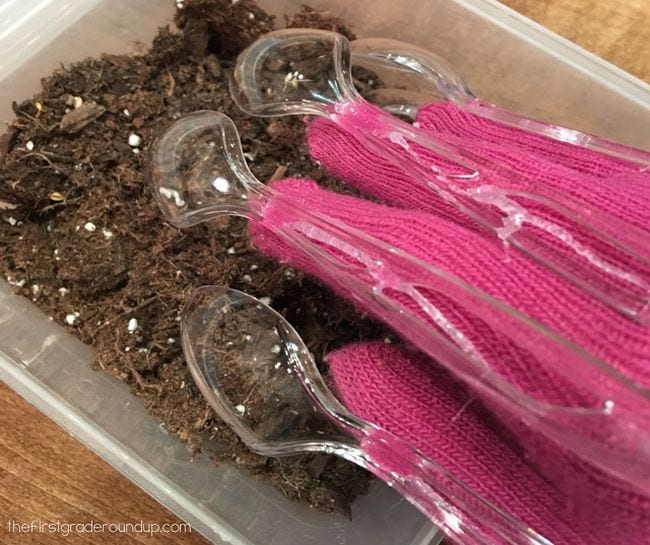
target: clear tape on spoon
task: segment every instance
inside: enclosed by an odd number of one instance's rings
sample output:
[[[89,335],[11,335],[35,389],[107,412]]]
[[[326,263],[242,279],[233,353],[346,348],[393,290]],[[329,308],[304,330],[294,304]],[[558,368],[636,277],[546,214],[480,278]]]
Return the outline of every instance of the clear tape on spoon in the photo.
[[[629,250],[611,236],[599,232],[572,210],[546,196],[520,190],[516,187],[506,188],[480,183],[482,174],[464,160],[455,162],[465,172],[450,175],[426,162],[413,144],[430,151],[440,144],[406,124],[394,131],[394,125],[401,122],[390,116],[374,115],[372,126],[356,124],[357,116],[349,111],[359,109],[358,102],[337,104],[333,119],[353,134],[369,134],[378,138],[366,138],[367,147],[405,170],[411,170],[413,178],[427,180],[427,186],[443,200],[452,204],[483,226],[495,232],[505,243],[510,244],[569,279],[589,293],[639,321],[645,322],[650,318],[646,311],[650,295],[650,284],[647,275],[629,268],[629,263],[620,266],[578,240],[569,229],[542,217],[519,203],[516,199],[521,198],[540,204],[570,220],[583,231],[596,235],[599,243],[629,255]],[[607,221],[610,230],[617,231],[622,236],[633,235],[626,240],[638,250],[647,251],[647,237],[636,228],[631,228],[623,221],[602,212],[599,219]],[[526,225],[539,229],[569,250],[569,255],[561,259],[556,250],[534,234],[522,229]],[[623,283],[615,297],[611,292],[610,281]],[[501,213],[499,217],[486,215],[486,206],[498,209]],[[505,169],[497,165],[490,169],[493,175],[502,173]],[[385,146],[386,141],[396,145],[399,150]],[[468,180],[481,184],[467,187]],[[639,263],[645,267],[647,260],[641,257]],[[405,161],[402,152],[407,154],[411,162]],[[432,172],[438,181],[430,180]],[[473,152],[466,152],[466,156],[472,157]]]
[[[336,455],[367,469],[396,489],[458,543],[465,545],[552,545],[550,541],[492,504],[434,461],[398,437],[353,415],[335,397],[325,383],[300,336],[280,314],[253,297],[239,291],[219,286],[203,286],[192,293],[184,306],[181,325],[183,347],[191,373],[201,392],[218,414],[253,451],[265,456],[288,456],[304,452],[322,452]],[[257,397],[252,405],[262,405],[266,411],[247,416],[247,408],[239,404],[238,394],[232,390],[233,373]],[[322,417],[336,424],[336,433],[320,422]],[[319,428],[304,430],[297,423],[307,427],[317,417]],[[234,318],[244,320],[234,328],[223,327]],[[251,337],[250,348],[240,340],[244,331]],[[268,357],[270,344],[281,348]],[[269,399],[259,392],[272,392]],[[224,329],[232,336],[223,338]],[[288,421],[278,412],[290,416]],[[216,339],[209,340],[216,331]]]
[[[579,244],[567,229],[537,216],[515,201],[513,197],[527,198],[554,208],[565,215],[570,217],[571,211],[543,196],[539,197],[516,188],[506,189],[488,184],[465,188],[458,181],[480,180],[481,172],[463,160],[459,160],[455,163],[468,171],[464,173],[447,174],[438,167],[427,162],[414,148],[412,143],[430,150],[439,144],[428,136],[405,124],[398,130],[393,130],[393,118],[385,127],[386,118],[382,116],[377,118],[369,129],[380,138],[384,136],[408,155],[421,169],[421,175],[431,170],[438,177],[447,181],[449,186],[442,187],[432,182],[428,183],[429,187],[438,193],[443,199],[465,208],[466,213],[478,221],[492,227],[504,241],[509,241],[525,222],[545,231],[565,243],[574,251],[606,273],[631,283],[649,293],[650,285],[639,276],[612,265],[592,251]],[[499,226],[491,225],[481,218],[480,212],[472,210],[470,201],[467,205],[462,200],[467,197],[479,203],[494,206],[505,214]],[[341,126],[346,127],[349,117],[346,110],[359,108],[357,103],[338,103],[332,118],[340,122]],[[373,140],[368,143],[375,151],[389,154],[396,164],[401,157],[395,151],[385,149]],[[497,165],[490,165],[492,174],[504,171],[504,167]],[[350,131],[356,133],[357,128],[353,125]],[[465,152],[471,157],[473,152]],[[583,221],[577,221],[587,227]],[[625,225],[617,224],[621,229]],[[612,222],[618,221],[610,218]]]
[[[231,86],[233,98],[244,111],[253,115],[278,116],[297,114],[316,115],[328,118],[355,137],[362,145],[397,166],[413,179],[426,185],[435,193],[511,245],[570,280],[586,292],[631,318],[643,322],[650,320],[650,258],[649,231],[589,201],[588,195],[570,195],[567,188],[549,185],[527,177],[475,151],[461,147],[424,132],[365,102],[357,93],[351,79],[349,42],[341,35],[324,31],[293,29],[269,33],[255,42],[239,56]],[[537,207],[571,225],[571,230],[541,216],[537,210],[518,202],[522,196]],[[588,234],[590,248],[575,244],[576,238],[574,231]],[[455,81],[448,92],[462,95],[463,84]],[[285,73],[301,75],[287,83]],[[444,85],[450,71],[437,79]]]
[[[650,456],[645,446],[650,438],[647,423],[650,411],[649,392],[608,365],[526,316],[442,270],[433,267],[402,251],[326,215],[304,209],[300,202],[261,184],[248,170],[234,124],[226,117],[215,112],[199,112],[176,121],[154,147],[152,174],[157,198],[167,218],[178,226],[186,227],[227,213],[262,220],[269,204],[291,213],[275,234],[306,258],[331,285],[361,302],[369,310],[473,387],[485,397],[536,427],[551,439],[636,486],[650,485]],[[438,311],[429,294],[438,293],[450,298],[466,312],[482,321],[578,387],[589,389],[600,400],[595,406],[557,406],[534,399],[491,370],[471,345],[461,341],[464,332],[453,329],[453,320]],[[599,440],[605,433],[621,440],[616,448]]]

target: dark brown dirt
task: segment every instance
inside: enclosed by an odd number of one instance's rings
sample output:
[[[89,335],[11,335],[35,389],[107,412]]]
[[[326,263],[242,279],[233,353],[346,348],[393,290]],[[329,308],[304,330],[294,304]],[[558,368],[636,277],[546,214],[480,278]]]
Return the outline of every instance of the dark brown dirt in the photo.
[[[42,81],[43,90],[36,97],[14,104],[16,119],[0,141],[0,270],[16,290],[97,350],[96,367],[125,381],[166,428],[198,449],[208,441],[214,460],[235,462],[262,478],[270,479],[283,493],[325,510],[347,509],[351,500],[367,489],[368,477],[363,471],[336,458],[312,456],[284,459],[265,459],[252,454],[214,414],[193,384],[179,344],[179,311],[190,290],[204,284],[228,285],[259,297],[266,297],[299,331],[317,358],[339,345],[384,334],[376,325],[355,314],[350,306],[299,272],[281,266],[251,249],[244,222],[229,218],[181,231],[163,222],[146,181],[147,149],[166,125],[184,114],[201,109],[214,109],[228,114],[238,126],[252,171],[263,181],[278,173],[310,177],[329,187],[341,187],[309,159],[304,143],[304,123],[295,117],[270,120],[248,118],[237,109],[229,97],[227,79],[237,52],[257,37],[273,28],[273,20],[249,0],[187,0],[175,19],[180,30],[161,29],[148,53],[141,56],[105,55],[61,69]],[[334,29],[350,34],[339,21],[304,8],[286,24]],[[132,148],[127,141],[132,133],[143,138],[140,148]],[[129,320],[137,319],[137,330],[128,332]]]

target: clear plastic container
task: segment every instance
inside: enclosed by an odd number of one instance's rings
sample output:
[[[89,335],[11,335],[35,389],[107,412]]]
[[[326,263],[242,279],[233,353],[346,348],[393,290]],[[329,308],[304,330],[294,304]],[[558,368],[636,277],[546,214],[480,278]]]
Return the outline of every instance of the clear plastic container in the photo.
[[[0,60],[0,73],[5,77],[22,65],[34,55],[47,46],[63,31],[98,4],[102,0],[2,0],[0,4],[0,19],[2,23],[0,30],[0,45],[4,54]]]
[[[5,284],[0,285],[0,378],[214,543],[231,543],[239,545],[382,544],[425,545],[438,542],[441,536],[419,513],[384,485],[375,484],[369,494],[354,501],[351,519],[324,514],[287,500],[269,485],[252,479],[225,465],[216,468],[206,456],[191,461],[190,451],[147,414],[139,400],[131,396],[124,385],[91,369],[92,351],[49,320],[27,300],[11,295],[11,289]],[[650,149],[650,87],[585,52],[491,0],[413,0],[406,11],[403,3],[386,0],[351,2],[340,0],[315,0],[309,3],[346,19],[360,36],[382,36],[409,41],[433,50],[464,73],[473,91],[484,99],[525,115],[575,128],[644,149]],[[80,12],[71,10],[57,20],[59,32],[52,32],[47,47],[41,42],[25,51],[23,62],[0,74],[0,120],[11,120],[11,100],[26,98],[38,90],[39,79],[63,63],[67,63],[104,52],[119,53],[136,49],[151,39],[158,27],[170,21],[174,4],[169,0],[104,0],[79,20]],[[9,46],[5,39],[24,39],[28,49],[33,28],[27,16],[22,19],[24,34],[15,23],[10,34],[0,34],[0,49]],[[302,0],[260,0],[260,4],[276,15],[297,10]]]

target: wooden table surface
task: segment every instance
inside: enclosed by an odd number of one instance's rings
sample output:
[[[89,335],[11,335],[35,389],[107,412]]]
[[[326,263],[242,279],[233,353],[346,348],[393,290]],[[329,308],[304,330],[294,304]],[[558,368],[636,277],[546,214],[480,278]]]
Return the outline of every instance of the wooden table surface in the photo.
[[[20,534],[8,531],[11,521],[24,522],[39,520],[118,522],[179,523],[173,515],[116,471],[63,431],[0,382],[0,523],[0,544],[15,545],[103,544],[118,545],[152,544],[171,545],[196,545],[207,543],[196,533],[162,533],[151,537],[136,533],[117,534],[105,533],[58,535],[33,532]],[[504,0],[507,5],[646,81],[650,81],[650,2],[646,0]]]

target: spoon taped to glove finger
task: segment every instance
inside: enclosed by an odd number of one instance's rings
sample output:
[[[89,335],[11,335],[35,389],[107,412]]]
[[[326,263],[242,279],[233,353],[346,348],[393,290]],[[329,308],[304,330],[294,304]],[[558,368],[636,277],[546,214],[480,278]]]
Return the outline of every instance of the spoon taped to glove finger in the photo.
[[[650,230],[610,212],[604,204],[606,199],[594,200],[588,194],[571,194],[568,188],[544,183],[521,174],[471,149],[447,142],[431,134],[422,131],[367,103],[354,88],[350,70],[351,58],[350,44],[345,37],[333,32],[301,29],[290,29],[268,33],[260,38],[239,55],[231,84],[233,98],[240,108],[253,116],[315,115],[328,118],[350,133],[371,152],[379,155],[432,190],[431,198],[448,202],[509,244],[563,276],[586,292],[631,318],[646,323],[650,317]],[[462,96],[462,84],[454,81],[448,91]]]
[[[322,453],[333,454],[365,468],[393,487],[458,543],[462,545],[516,544],[550,545],[549,541],[492,505],[437,464],[393,434],[358,418],[341,405],[327,387],[302,339],[281,315],[255,298],[240,291],[218,286],[203,286],[192,293],[184,307],[181,324],[183,349],[193,378],[212,408],[237,434],[252,451],[265,456],[288,456],[303,453]]]
[[[466,382],[477,393],[538,427],[541,432],[599,466],[633,483],[639,483],[640,468],[647,466],[643,449],[647,435],[644,430],[648,393],[609,365],[535,321],[446,271],[437,268],[327,213],[314,211],[299,198],[258,182],[247,167],[236,128],[229,118],[216,112],[204,111],[186,116],[173,123],[152,148],[151,176],[155,196],[166,218],[179,227],[186,227],[227,214],[245,217],[262,226],[304,259],[330,287],[354,301]],[[492,355],[468,340],[473,334],[464,325],[473,321],[479,322],[527,354],[541,366],[559,374],[578,390],[588,388],[593,394],[593,403],[567,406],[552,404],[536,398],[509,381],[488,363]],[[449,316],[439,310],[437,297],[454,303]],[[284,216],[281,222],[267,221],[267,217],[274,209]],[[617,437],[615,452],[611,442],[601,442],[599,438],[606,431],[609,437]]]
[[[453,66],[444,59],[425,49],[402,41],[382,38],[367,38],[351,41],[352,64],[383,75],[390,81],[399,81],[399,89],[379,89],[371,96],[378,99],[392,111],[403,114],[414,119],[419,106],[437,99],[452,102],[467,112],[529,132],[586,148],[637,164],[640,169],[650,167],[650,153],[575,130],[546,123],[525,117],[482,101],[474,95],[463,78]]]

